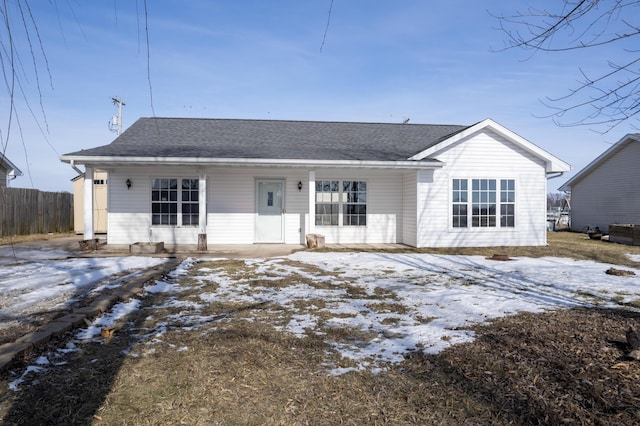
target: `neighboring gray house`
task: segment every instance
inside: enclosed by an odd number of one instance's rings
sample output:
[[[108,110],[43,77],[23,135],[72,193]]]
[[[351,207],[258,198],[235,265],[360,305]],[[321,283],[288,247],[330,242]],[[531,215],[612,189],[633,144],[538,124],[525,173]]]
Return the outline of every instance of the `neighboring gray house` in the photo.
[[[571,170],[568,164],[490,119],[469,126],[406,124],[174,118],[141,118],[108,145],[63,155],[60,160],[75,165],[84,165],[88,176],[98,169],[108,172],[107,243],[115,245],[162,241],[166,244],[234,244],[277,243],[304,244],[306,233],[324,234],[326,243],[402,243],[416,247],[479,246],[521,246],[546,244],[546,211],[547,175]],[[92,180],[86,179],[84,194],[84,238],[94,238],[93,213]]]
[[[608,232],[609,224],[640,224],[640,134],[628,134],[603,153],[560,187],[560,191],[571,192],[571,230],[582,231],[590,227],[598,227],[604,232]]]
[[[14,179],[15,177],[22,176],[22,172],[6,157],[0,152],[0,187],[6,187],[9,178]]]

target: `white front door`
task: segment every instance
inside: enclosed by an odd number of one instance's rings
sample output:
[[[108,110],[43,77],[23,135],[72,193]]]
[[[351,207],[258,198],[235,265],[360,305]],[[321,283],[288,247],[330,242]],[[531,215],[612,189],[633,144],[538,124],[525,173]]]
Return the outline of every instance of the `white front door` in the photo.
[[[283,196],[284,182],[279,180],[259,180],[257,183],[257,208],[256,231],[256,243],[281,243],[284,241],[283,234],[283,225],[284,201]]]

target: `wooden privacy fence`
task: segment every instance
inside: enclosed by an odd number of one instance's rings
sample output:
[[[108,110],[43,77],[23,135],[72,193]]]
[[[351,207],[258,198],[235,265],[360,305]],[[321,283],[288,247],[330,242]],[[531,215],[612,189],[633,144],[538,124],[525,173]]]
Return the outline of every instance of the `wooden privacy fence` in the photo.
[[[19,235],[24,235],[44,233],[60,233],[73,231],[73,194],[64,192],[43,192],[35,189],[15,188],[4,188],[0,189],[0,237]]]

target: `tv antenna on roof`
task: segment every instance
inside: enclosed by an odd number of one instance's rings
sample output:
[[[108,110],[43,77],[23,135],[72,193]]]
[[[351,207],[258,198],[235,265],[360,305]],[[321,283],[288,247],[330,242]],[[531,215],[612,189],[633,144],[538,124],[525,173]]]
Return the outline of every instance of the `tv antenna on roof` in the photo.
[[[122,133],[122,107],[126,105],[120,98],[112,97],[113,104],[118,104],[118,111],[116,115],[114,115],[110,123],[109,122],[109,127],[112,132],[116,132],[118,136]]]

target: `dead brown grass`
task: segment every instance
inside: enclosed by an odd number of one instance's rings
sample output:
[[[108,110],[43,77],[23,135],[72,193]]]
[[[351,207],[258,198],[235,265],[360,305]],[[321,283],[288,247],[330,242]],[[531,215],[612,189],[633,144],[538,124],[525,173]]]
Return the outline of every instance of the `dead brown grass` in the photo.
[[[127,425],[131,424],[248,425],[268,424],[317,425],[352,424],[514,425],[563,424],[633,425],[640,423],[640,363],[623,359],[627,349],[624,332],[629,326],[640,327],[640,313],[624,310],[578,309],[537,314],[520,314],[474,328],[479,337],[475,342],[453,346],[438,355],[410,354],[403,362],[377,374],[358,370],[339,376],[326,375],[327,367],[354,367],[350,361],[330,354],[331,341],[354,343],[376,335],[344,327],[334,327],[329,332],[300,339],[273,327],[286,317],[285,309],[257,304],[215,302],[206,308],[206,313],[220,316],[197,329],[171,328],[156,341],[134,344],[139,336],[166,320],[166,314],[179,312],[180,308],[141,309],[119,324],[113,339],[85,344],[80,351],[66,358],[67,364],[48,368],[47,372],[36,375],[20,393],[7,392],[6,382],[13,378],[5,373],[0,388],[0,416],[4,424],[64,424]],[[619,265],[637,266],[623,254],[640,254],[640,249],[580,239],[580,234],[550,234],[550,247],[509,249],[509,256],[559,256],[604,261]],[[391,301],[371,300],[380,312],[394,313],[399,307]],[[246,279],[252,276],[241,264],[232,261],[227,272]],[[171,296],[158,295],[145,300],[145,307],[159,306]],[[489,256],[500,248],[458,251]],[[180,297],[197,301],[198,289]],[[50,350],[64,345],[65,338],[50,344]],[[321,300],[308,300],[308,306],[323,307]],[[122,354],[131,347],[136,356]],[[291,284],[308,278],[296,277]],[[353,287],[352,295],[363,296]],[[219,267],[218,263],[197,266]]]
[[[12,244],[16,244],[28,242],[57,239],[57,238],[70,237],[76,235],[73,233],[49,233],[47,234],[39,234],[21,235],[0,237],[0,245]]]
[[[590,260],[617,265],[636,266],[640,264],[629,259],[625,253],[640,255],[640,247],[607,242],[599,240],[591,240],[586,234],[570,232],[547,232],[547,246],[504,247],[500,246],[494,247],[433,248],[424,248],[416,249],[412,248],[387,250],[391,252],[414,253],[431,253],[453,255],[480,255],[488,258],[496,254],[505,254],[511,257],[559,257],[572,258],[578,260]],[[343,248],[338,250],[331,248],[316,249],[316,251],[353,251],[353,249]],[[382,251],[380,250],[370,250],[360,249],[360,251]]]
[[[640,321],[640,315],[619,311],[577,309],[536,315],[525,314],[503,319],[476,329],[480,336],[476,342],[454,346],[438,355],[428,356],[415,353],[403,363],[375,376],[366,371],[331,377],[325,373],[327,338],[317,336],[300,339],[275,331],[269,323],[243,321],[241,312],[231,321],[224,321],[205,331],[169,331],[152,347],[141,346],[139,357],[123,357],[121,351],[132,343],[125,334],[120,334],[108,343],[86,345],[69,363],[41,375],[14,400],[12,410],[4,416],[5,424],[242,424],[307,424],[322,425],[345,424],[493,424],[571,424],[632,425],[640,421],[640,363],[625,361],[624,328]],[[353,330],[337,328],[329,339],[357,340]],[[349,361],[334,358],[335,365],[349,367]]]

